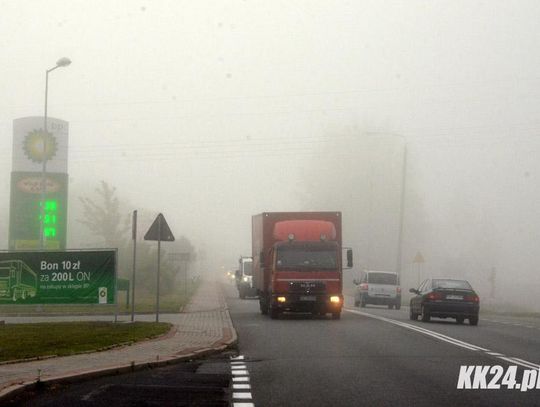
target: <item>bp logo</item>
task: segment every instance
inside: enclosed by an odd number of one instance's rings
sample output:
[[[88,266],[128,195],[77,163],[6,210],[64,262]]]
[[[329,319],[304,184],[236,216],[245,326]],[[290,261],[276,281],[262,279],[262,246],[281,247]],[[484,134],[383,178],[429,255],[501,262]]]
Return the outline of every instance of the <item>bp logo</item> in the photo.
[[[57,141],[56,140],[52,133],[46,132],[40,129],[38,130],[34,130],[28,133],[23,142],[23,148],[27,157],[34,162],[39,163],[50,160],[54,157],[58,149]]]
[[[106,304],[107,302],[107,287],[101,287],[99,288],[98,289],[98,294],[99,304]]]

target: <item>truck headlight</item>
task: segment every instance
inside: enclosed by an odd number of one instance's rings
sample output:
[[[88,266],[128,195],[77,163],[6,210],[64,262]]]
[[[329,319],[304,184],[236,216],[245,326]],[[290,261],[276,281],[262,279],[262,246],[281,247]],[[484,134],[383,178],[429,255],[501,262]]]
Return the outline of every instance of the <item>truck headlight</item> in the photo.
[[[340,299],[339,296],[331,296],[330,298],[330,302],[335,304],[340,303]]]
[[[244,276],[243,279],[244,282],[249,282],[250,278],[248,276]]]
[[[278,296],[280,297],[277,297],[277,301],[281,303],[285,303],[286,301],[286,297],[282,296]]]

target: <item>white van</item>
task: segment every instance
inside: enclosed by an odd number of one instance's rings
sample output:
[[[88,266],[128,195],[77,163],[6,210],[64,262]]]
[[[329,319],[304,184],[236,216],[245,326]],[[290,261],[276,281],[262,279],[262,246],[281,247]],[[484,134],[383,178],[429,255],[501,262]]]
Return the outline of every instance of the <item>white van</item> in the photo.
[[[355,306],[365,307],[366,304],[387,305],[390,310],[393,306],[396,310],[401,308],[401,290],[398,273],[386,271],[364,271],[361,280],[354,280],[354,283],[358,286],[355,295]]]

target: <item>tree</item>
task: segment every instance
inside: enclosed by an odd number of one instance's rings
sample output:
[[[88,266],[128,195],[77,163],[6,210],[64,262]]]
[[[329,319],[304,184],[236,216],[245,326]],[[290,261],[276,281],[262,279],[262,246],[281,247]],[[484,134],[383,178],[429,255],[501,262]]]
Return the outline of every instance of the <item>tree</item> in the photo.
[[[116,195],[116,188],[112,187],[104,181],[100,181],[100,187],[95,189],[95,191],[99,197],[98,201],[87,197],[80,197],[79,199],[83,206],[83,218],[78,220],[82,224],[86,226],[93,234],[103,239],[103,243],[105,247],[116,247],[120,248],[126,246],[128,242],[130,225],[130,218],[126,215],[122,215],[120,208],[120,202]]]

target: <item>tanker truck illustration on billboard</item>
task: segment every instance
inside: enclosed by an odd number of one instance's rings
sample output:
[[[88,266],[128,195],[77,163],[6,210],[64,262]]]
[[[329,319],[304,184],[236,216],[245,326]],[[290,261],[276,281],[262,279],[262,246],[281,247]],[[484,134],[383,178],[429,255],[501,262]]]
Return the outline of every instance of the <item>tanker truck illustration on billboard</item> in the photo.
[[[37,291],[37,274],[21,260],[5,260],[0,262],[0,300],[9,300],[16,301],[20,299],[24,300],[35,296]]]

